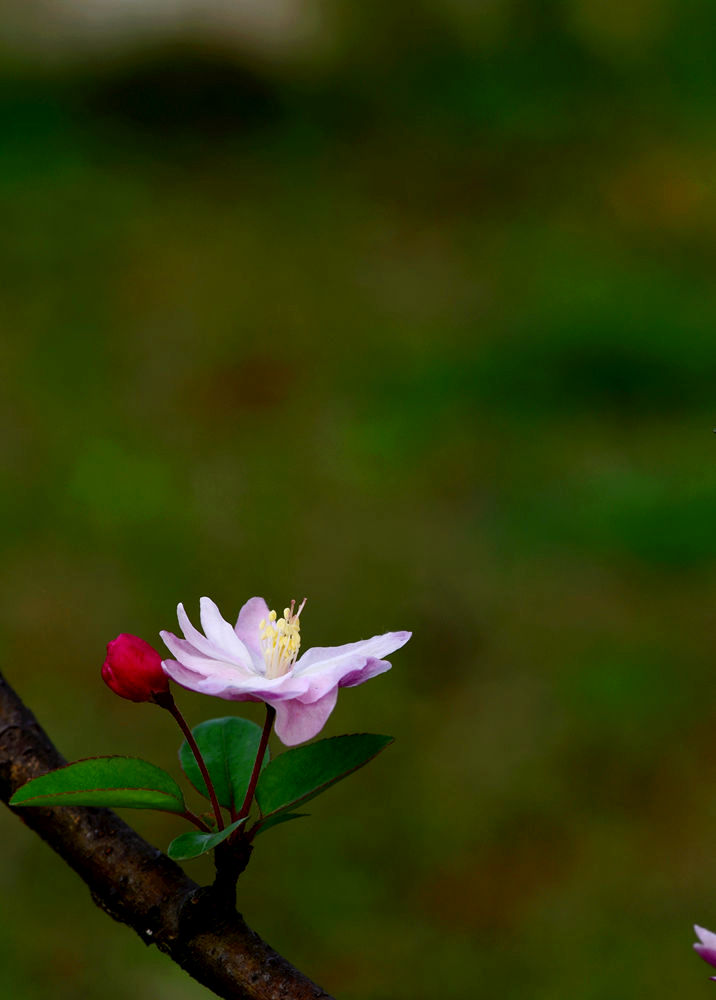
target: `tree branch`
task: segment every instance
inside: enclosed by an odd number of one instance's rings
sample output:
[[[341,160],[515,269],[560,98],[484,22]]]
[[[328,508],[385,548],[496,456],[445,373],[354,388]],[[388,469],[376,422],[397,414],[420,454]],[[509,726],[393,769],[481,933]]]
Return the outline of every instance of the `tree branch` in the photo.
[[[132,927],[146,944],[155,944],[198,981],[226,1000],[329,1000],[330,996],[285,960],[248,927],[220,886],[200,887],[175,863],[145,840],[109,809],[59,807],[11,810],[68,863],[89,887],[94,902],[113,918]],[[0,799],[6,803],[17,788],[30,779],[66,763],[34,717],[0,673]]]

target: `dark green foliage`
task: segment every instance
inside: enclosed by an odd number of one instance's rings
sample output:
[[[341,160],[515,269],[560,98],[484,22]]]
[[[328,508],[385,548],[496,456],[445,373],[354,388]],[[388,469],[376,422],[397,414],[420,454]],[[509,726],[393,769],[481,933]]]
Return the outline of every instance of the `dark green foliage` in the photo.
[[[195,858],[212,850],[225,840],[246,821],[246,816],[226,826],[223,830],[211,833],[203,833],[196,831],[189,831],[174,838],[167,849],[167,854],[175,860],[186,860]]]
[[[71,763],[64,767],[33,779],[15,792],[11,800],[13,806],[53,806],[68,805],[161,810],[182,813],[185,807],[181,790],[172,777],[160,768],[146,761],[135,758],[113,756],[90,758]]]
[[[247,719],[239,717],[226,717],[202,722],[192,730],[210,775],[219,803],[227,809],[239,809],[244,800],[257,754],[262,732],[261,727]],[[184,740],[179,752],[181,766],[188,778],[201,794],[208,798],[208,793],[197,763],[188,743]],[[269,762],[269,752],[267,748],[262,767]]]
[[[256,789],[256,798],[263,816],[273,818],[276,814],[289,812],[318,795],[368,762],[393,741],[391,737],[368,734],[355,734],[335,737],[285,751],[271,762],[262,773]]]

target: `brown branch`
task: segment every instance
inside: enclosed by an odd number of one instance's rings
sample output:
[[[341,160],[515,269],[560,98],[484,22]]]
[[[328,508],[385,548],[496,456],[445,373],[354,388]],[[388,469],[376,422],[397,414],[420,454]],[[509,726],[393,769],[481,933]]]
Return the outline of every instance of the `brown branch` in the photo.
[[[115,919],[132,927],[146,944],[155,944],[194,978],[226,1000],[331,1000],[330,996],[313,983],[255,934],[236,911],[230,895],[220,891],[220,886],[200,887],[175,863],[143,839],[109,809],[60,807],[15,809],[11,810],[67,862],[89,887],[94,902]],[[17,788],[31,778],[66,763],[35,718],[0,674],[0,799],[6,803]]]

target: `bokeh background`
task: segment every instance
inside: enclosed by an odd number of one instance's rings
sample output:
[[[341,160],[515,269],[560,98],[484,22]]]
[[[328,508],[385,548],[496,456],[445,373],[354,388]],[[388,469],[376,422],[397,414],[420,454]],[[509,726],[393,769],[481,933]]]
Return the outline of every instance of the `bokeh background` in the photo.
[[[115,699],[98,679],[106,641],[127,630],[151,640],[206,593],[232,618],[247,597],[263,593],[274,607],[305,595],[304,644],[336,644],[395,628],[415,630],[387,676],[342,695],[325,735],[365,729],[397,736],[388,753],[313,804],[311,818],[266,834],[240,884],[240,908],[259,933],[342,1000],[472,1000],[590,1000],[708,996],[707,968],[690,951],[693,921],[716,928],[716,620],[716,255],[716,12],[708,0],[393,0],[120,2],[6,3],[0,32],[1,366],[1,667],[69,758],[112,752],[143,755],[177,773],[178,735],[163,713]],[[84,886],[5,809],[0,816],[0,965],[3,995],[16,1000],[200,1000],[209,993],[94,907]],[[184,828],[171,816],[125,814],[160,847]],[[246,709],[181,693],[180,702],[191,722]],[[190,874],[208,880],[208,864],[192,862]]]

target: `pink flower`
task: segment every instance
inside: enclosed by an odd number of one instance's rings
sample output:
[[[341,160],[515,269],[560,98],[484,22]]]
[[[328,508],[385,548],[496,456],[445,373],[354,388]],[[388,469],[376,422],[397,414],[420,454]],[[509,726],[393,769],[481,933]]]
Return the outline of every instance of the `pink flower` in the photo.
[[[155,695],[169,692],[169,685],[167,677],[162,669],[161,656],[153,647],[140,637],[129,634],[121,634],[107,645],[107,656],[102,668],[102,678],[117,695],[136,702],[153,701]]]
[[[180,603],[177,610],[179,624],[186,638],[182,639],[167,631],[159,633],[176,660],[164,660],[162,666],[168,676],[187,689],[231,700],[265,702],[276,709],[276,733],[283,743],[290,746],[312,739],[324,726],[336,703],[339,687],[355,686],[389,669],[391,664],[383,658],[404,645],[412,635],[409,631],[393,632],[338,647],[313,647],[298,658],[300,643],[300,616],[305,600],[296,612],[294,601],[279,619],[262,598],[253,597],[241,608],[235,628],[223,619],[215,603],[205,596],[199,604],[203,634],[192,625]]]
[[[716,934],[695,924],[694,929],[698,938],[700,939],[700,943],[694,943],[693,947],[702,959],[713,966],[716,966]],[[716,981],[716,976],[712,976],[711,979]]]

